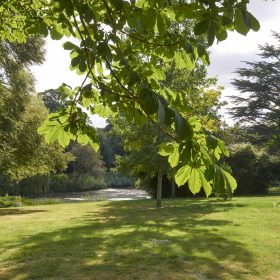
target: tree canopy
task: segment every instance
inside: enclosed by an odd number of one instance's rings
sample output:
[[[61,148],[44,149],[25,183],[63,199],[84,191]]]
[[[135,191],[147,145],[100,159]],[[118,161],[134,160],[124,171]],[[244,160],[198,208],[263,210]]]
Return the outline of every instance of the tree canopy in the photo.
[[[16,181],[39,174],[46,174],[52,171],[65,169],[72,156],[64,153],[64,149],[57,144],[47,145],[42,137],[37,134],[37,129],[47,117],[48,112],[42,101],[34,95],[34,90],[33,77],[27,67],[36,63],[42,63],[44,56],[44,42],[41,38],[33,37],[28,39],[25,44],[20,44],[15,42],[11,43],[7,41],[0,43],[0,142],[0,174],[5,175]]]
[[[280,144],[280,69],[280,34],[275,32],[274,31],[273,35],[277,41],[277,45],[265,44],[259,47],[260,51],[259,56],[260,60],[253,62],[245,62],[246,67],[237,69],[238,77],[234,79],[233,84],[239,92],[239,94],[231,97],[235,105],[231,111],[232,117],[244,124],[251,133],[256,133],[263,143],[266,142],[274,142],[276,150],[279,150]]]
[[[214,1],[194,0],[196,1],[164,0],[157,1],[151,0],[82,0],[22,1],[12,0],[1,3],[0,12],[2,22],[0,29],[0,40],[23,41],[30,36],[40,34],[45,36],[49,34],[54,39],[60,39],[64,36],[71,36],[77,39],[65,43],[63,47],[71,53],[71,69],[86,77],[81,86],[73,89],[66,85],[59,89],[68,96],[68,107],[60,112],[51,114],[39,131],[49,143],[57,140],[63,146],[68,145],[71,139],[76,139],[82,144],[90,143],[94,148],[98,147],[97,131],[86,123],[86,114],[82,108],[105,117],[112,114],[124,114],[130,119],[140,122],[148,120],[169,136],[173,140],[161,145],[161,155],[174,157],[177,161],[172,164],[178,169],[176,176],[177,183],[181,184],[188,180],[197,187],[202,184],[210,188],[213,184],[217,190],[231,194],[236,185],[234,179],[216,163],[222,154],[228,154],[222,142],[209,134],[201,125],[199,118],[188,118],[175,104],[168,102],[176,93],[169,87],[165,85],[166,75],[161,66],[162,62],[173,62],[177,69],[193,69],[197,61],[209,64],[207,47],[213,44],[215,40],[221,41],[226,39],[228,31],[234,30],[245,35],[250,29],[259,30],[259,23],[247,9],[248,0]],[[190,21],[194,27],[188,32],[184,32],[184,25]],[[206,38],[207,44],[202,37]]]
[[[173,167],[175,167],[178,159],[176,152],[167,158],[163,158],[158,152],[158,146],[163,142],[171,140],[169,135],[167,135],[151,123],[139,125],[123,116],[117,116],[110,119],[114,133],[120,136],[126,155],[117,157],[117,169],[123,172],[143,180],[144,185],[153,177],[159,174],[166,176],[174,181],[174,172]],[[215,131],[219,121],[217,110],[222,105],[219,99],[221,93],[219,88],[216,84],[216,79],[211,78],[207,78],[207,73],[204,65],[197,66],[195,70],[189,71],[183,69],[179,70],[171,65],[162,65],[165,69],[167,76],[166,82],[177,95],[170,102],[178,103],[182,111],[187,117],[199,116],[202,122],[207,129]],[[201,184],[198,188],[190,188],[194,195],[200,191]],[[205,190],[208,196],[211,192],[209,188]]]

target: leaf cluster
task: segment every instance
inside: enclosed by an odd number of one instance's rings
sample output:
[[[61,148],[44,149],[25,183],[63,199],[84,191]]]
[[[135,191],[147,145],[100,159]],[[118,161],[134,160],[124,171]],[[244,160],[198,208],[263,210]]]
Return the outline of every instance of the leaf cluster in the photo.
[[[66,146],[73,138],[84,144],[90,143],[96,149],[98,145],[95,130],[87,125],[85,113],[82,108],[105,117],[114,114],[125,114],[128,118],[141,122],[146,119],[173,140],[175,145],[179,146],[179,153],[190,151],[197,154],[198,158],[204,155],[216,174],[211,180],[221,186],[230,185],[225,183],[231,182],[216,163],[217,157],[212,155],[215,149],[210,147],[207,141],[208,137],[204,132],[198,120],[189,119],[176,103],[172,104],[168,101],[174,97],[174,91],[165,82],[167,73],[161,68],[164,63],[173,63],[178,70],[192,70],[198,61],[209,65],[207,47],[213,44],[215,40],[220,41],[226,39],[228,31],[234,30],[245,35],[250,29],[259,30],[259,23],[247,9],[248,0],[214,1],[195,0],[197,1],[161,0],[157,1],[151,0],[57,0],[45,1],[33,0],[31,6],[29,1],[17,1],[13,0],[0,5],[0,17],[7,20],[0,28],[0,39],[24,41],[27,37],[39,34],[45,36],[49,35],[57,41],[64,36],[71,36],[79,42],[66,42],[63,47],[70,52],[71,60],[70,68],[85,77],[81,86],[74,90],[63,88],[68,93],[69,107],[57,113],[49,115],[49,120],[44,123],[39,132],[45,135],[47,142],[53,142],[57,139],[61,145]],[[191,166],[191,158],[181,156],[180,161],[187,166]],[[198,175],[197,171],[189,179],[198,186]],[[202,166],[195,161],[195,165]],[[205,162],[200,158],[200,162]]]

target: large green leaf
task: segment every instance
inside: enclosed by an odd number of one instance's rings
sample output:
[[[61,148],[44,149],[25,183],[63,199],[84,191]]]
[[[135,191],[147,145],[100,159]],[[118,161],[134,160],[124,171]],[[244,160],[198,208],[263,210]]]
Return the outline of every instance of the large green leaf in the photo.
[[[186,64],[184,58],[182,56],[181,51],[177,51],[175,54],[174,59],[176,67],[176,68],[180,70],[181,69],[182,69],[186,68]]]
[[[260,27],[260,23],[258,21],[252,14],[248,12],[248,13],[250,20],[251,28],[255,31],[259,31]]]
[[[159,154],[163,156],[168,156],[173,153],[174,149],[174,145],[172,143],[168,142],[163,142],[165,143],[161,143],[159,146]]]
[[[194,27],[194,32],[196,35],[200,35],[206,33],[209,28],[209,24],[210,20],[209,19],[205,19],[197,23]]]
[[[149,114],[153,114],[157,112],[158,110],[158,98],[155,94],[154,92],[153,92],[149,89],[144,87],[141,91],[139,96],[140,100],[141,103],[145,112]]]
[[[65,50],[69,50],[78,49],[78,45],[77,47],[74,43],[68,41],[63,44],[63,47]]]
[[[200,175],[199,169],[195,168],[192,168],[188,182],[188,184],[190,191],[194,194],[195,194],[199,192],[201,188],[201,184]]]
[[[245,12],[242,10],[238,8],[235,13],[235,25],[236,31],[244,35],[246,35],[249,31],[250,27],[250,23],[247,21],[246,23],[245,19],[247,18]]]
[[[62,147],[65,147],[69,145],[70,141],[69,133],[67,133],[64,129],[60,129],[58,134],[57,139],[59,143]]]
[[[151,77],[156,79],[157,80],[162,80],[162,81],[166,80],[166,77],[164,71],[160,70],[162,69],[156,68],[152,65],[151,69],[153,73],[151,76]]]
[[[54,28],[50,31],[50,35],[53,40],[60,40],[63,36],[63,32],[60,27],[59,29],[58,26],[55,28]]]
[[[227,185],[231,188],[232,192],[237,188],[237,183],[233,176],[229,173],[226,171],[224,170],[222,171],[225,176],[226,181]]]
[[[218,146],[222,152],[223,154],[224,155],[228,157],[229,156],[229,152],[226,148],[224,142],[219,139],[217,139],[217,142]]]
[[[185,165],[179,169],[175,175],[175,180],[177,185],[180,186],[184,185],[188,180],[190,176],[191,170],[192,169],[189,165]]]
[[[207,34],[208,45],[211,46],[213,43],[215,39],[215,30],[214,23],[211,21],[209,25],[209,28]]]
[[[222,41],[226,39],[227,37],[227,32],[226,28],[225,28],[222,26],[221,26],[217,29],[216,34],[216,36],[219,41]]]
[[[193,133],[192,129],[187,121],[179,114],[175,112],[175,130],[177,135],[179,139],[183,139],[188,140],[192,138],[193,134]]]
[[[225,186],[225,180],[224,176],[220,167],[216,166],[215,167],[215,172],[213,184],[214,188],[216,193],[220,195],[224,195],[227,194]]]
[[[206,180],[206,179],[203,172],[200,170],[199,172],[200,178],[202,185],[202,186],[207,197],[209,197],[210,193],[211,195],[212,189],[210,182]]]
[[[174,150],[173,150],[172,154],[170,154],[168,158],[168,162],[169,162],[171,167],[173,168],[177,166],[179,162],[180,153],[179,152],[178,146],[174,146]]]

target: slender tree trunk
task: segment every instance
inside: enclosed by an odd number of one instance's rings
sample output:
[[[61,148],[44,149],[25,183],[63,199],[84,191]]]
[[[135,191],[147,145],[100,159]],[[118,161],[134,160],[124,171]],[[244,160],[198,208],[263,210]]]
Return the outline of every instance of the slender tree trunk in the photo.
[[[174,179],[172,177],[171,181],[171,185],[172,183],[171,188],[171,197],[173,198],[177,197],[176,196],[175,190],[176,186]]]
[[[19,194],[19,184],[17,181],[15,184],[15,195],[18,196]]]
[[[46,183],[47,189],[47,194],[49,194],[50,186],[50,172],[47,176],[47,185]]]
[[[48,196],[47,195],[49,192],[49,176],[51,175],[48,174],[46,175],[44,175],[44,188],[43,186],[44,190],[44,196]]]
[[[74,185],[76,185],[76,183],[81,174],[81,172],[78,172],[78,173],[74,180]]]
[[[161,169],[158,173],[158,177],[157,192],[157,200],[156,204],[157,208],[161,208],[162,206],[161,199],[162,201],[162,173]]]

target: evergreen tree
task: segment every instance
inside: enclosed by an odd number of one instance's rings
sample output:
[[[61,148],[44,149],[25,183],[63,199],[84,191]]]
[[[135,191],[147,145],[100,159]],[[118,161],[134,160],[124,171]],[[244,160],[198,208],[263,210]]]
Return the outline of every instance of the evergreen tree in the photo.
[[[280,33],[273,32],[273,36],[277,40],[278,44],[275,45],[265,44],[259,47],[260,51],[259,56],[261,60],[254,62],[246,62],[246,67],[238,69],[236,72],[239,76],[238,78],[234,79],[233,84],[240,93],[239,95],[233,96],[231,98],[236,106],[231,109],[232,117],[246,126],[249,132],[255,134],[254,141],[257,143],[266,143],[277,152],[280,147],[280,62]]]

